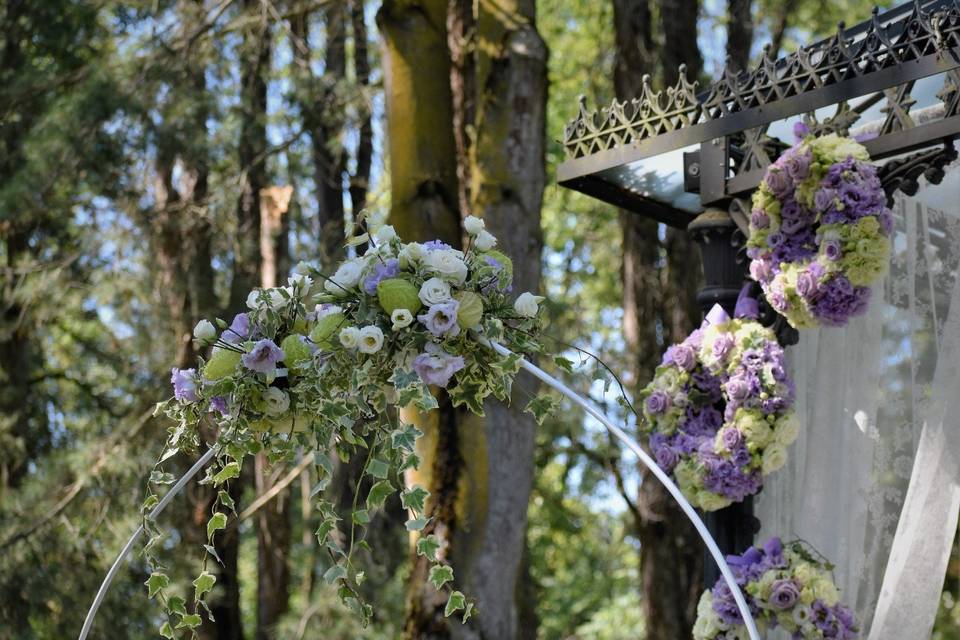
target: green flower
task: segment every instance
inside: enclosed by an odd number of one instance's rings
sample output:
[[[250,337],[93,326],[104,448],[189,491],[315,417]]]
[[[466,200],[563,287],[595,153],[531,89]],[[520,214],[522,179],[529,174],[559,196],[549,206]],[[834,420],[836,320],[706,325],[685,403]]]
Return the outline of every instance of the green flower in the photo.
[[[227,349],[216,349],[204,368],[203,373],[204,377],[209,380],[219,380],[232,374],[241,361],[241,353]]]
[[[346,321],[346,318],[343,313],[335,312],[322,317],[318,321],[310,333],[310,339],[319,347],[328,349],[332,347],[330,340],[331,336],[335,335]]]
[[[406,309],[415,315],[422,307],[418,289],[412,282],[399,278],[391,278],[380,281],[377,286],[377,295],[380,305],[389,316],[397,309]]]

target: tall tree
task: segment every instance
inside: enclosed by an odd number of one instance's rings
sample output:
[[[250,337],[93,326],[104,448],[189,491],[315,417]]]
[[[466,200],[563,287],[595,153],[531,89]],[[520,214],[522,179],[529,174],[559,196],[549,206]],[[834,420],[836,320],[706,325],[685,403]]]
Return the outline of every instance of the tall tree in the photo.
[[[727,7],[727,38],[726,51],[729,62],[733,71],[740,71],[748,68],[753,40],[753,31],[752,0],[728,0]]]

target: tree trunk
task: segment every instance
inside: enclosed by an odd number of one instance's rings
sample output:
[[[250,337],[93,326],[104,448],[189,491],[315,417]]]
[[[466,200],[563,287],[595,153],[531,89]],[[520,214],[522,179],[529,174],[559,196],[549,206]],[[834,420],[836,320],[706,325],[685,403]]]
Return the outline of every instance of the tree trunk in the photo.
[[[728,0],[727,11],[728,25],[726,50],[729,63],[734,71],[747,70],[750,60],[750,54],[753,41],[753,21],[751,11],[751,0]]]
[[[364,0],[351,0],[351,21],[353,29],[354,61],[354,70],[361,97],[358,108],[361,112],[356,157],[356,169],[350,180],[349,192],[354,219],[365,209],[372,163],[373,143],[373,130],[369,97],[366,93],[370,83],[370,69],[364,7]]]
[[[547,81],[547,49],[535,26],[535,4],[533,0],[504,0],[493,7],[480,3],[476,39],[486,46],[474,48],[476,79],[464,84],[464,89],[475,88],[477,96],[458,101],[454,85],[454,105],[463,104],[464,118],[476,136],[470,148],[470,164],[462,173],[470,177],[471,212],[485,220],[487,228],[499,239],[499,248],[513,259],[515,293],[539,290],[542,243],[540,214],[545,177],[545,132]],[[521,636],[520,618],[530,619],[529,612],[519,612],[518,602],[530,603],[521,597],[527,509],[532,486],[535,424],[531,416],[522,411],[527,399],[536,392],[535,381],[527,375],[518,377],[510,407],[496,400],[485,403],[484,429],[487,453],[485,518],[473,535],[480,545],[466,562],[464,579],[469,593],[477,598],[481,610],[467,638],[514,639]]]

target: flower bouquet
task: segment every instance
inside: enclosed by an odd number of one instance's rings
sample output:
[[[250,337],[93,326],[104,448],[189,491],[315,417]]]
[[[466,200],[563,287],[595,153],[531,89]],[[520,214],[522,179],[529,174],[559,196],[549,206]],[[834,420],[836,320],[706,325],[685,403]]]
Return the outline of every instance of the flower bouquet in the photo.
[[[746,595],[753,616],[761,629],[783,628],[797,640],[852,639],[858,637],[858,628],[852,611],[839,603],[839,592],[831,577],[832,566],[819,558],[804,544],[797,542],[784,546],[779,538],[773,537],[760,546],[752,547],[741,555],[727,557],[738,584]],[[712,589],[704,592],[698,604],[698,614],[693,633],[694,640],[739,640],[748,638],[743,622],[727,584],[720,579]]]
[[[811,136],[801,123],[796,129],[799,141],[770,166],[754,197],[749,229],[748,252],[751,276],[760,283],[769,303],[796,328],[812,328],[820,325],[841,326],[866,310],[870,295],[870,287],[887,269],[891,249],[892,213],[886,206],[886,196],[866,148],[852,139],[831,134],[820,137]]]
[[[797,438],[799,426],[792,408],[794,389],[784,367],[784,353],[771,330],[749,317],[755,310],[732,319],[716,305],[702,325],[681,343],[667,349],[653,379],[641,394],[649,446],[659,466],[674,477],[685,497],[694,505],[706,511],[716,510],[754,494],[761,488],[764,477],[782,467],[787,459],[786,447]]]
[[[160,468],[177,450],[195,450],[201,443],[201,429],[218,435],[216,463],[201,482],[214,486],[217,496],[207,528],[209,554],[216,531],[225,528],[234,505],[225,485],[239,474],[244,457],[264,450],[272,460],[292,460],[299,449],[313,451],[323,489],[332,473],[334,455],[345,461],[353,455],[364,455],[365,496],[358,496],[350,513],[338,514],[333,504],[320,498],[318,542],[330,550],[331,564],[324,578],[338,587],[342,600],[366,620],[371,614],[356,588],[363,577],[354,560],[354,532],[369,523],[373,512],[399,489],[401,504],[413,514],[406,528],[419,532],[428,524],[425,488],[404,486],[401,473],[419,463],[413,447],[420,431],[402,421],[396,408],[413,405],[425,411],[439,406],[432,389],[443,388],[453,404],[483,415],[483,400],[491,395],[507,402],[521,355],[540,352],[538,311],[542,297],[527,293],[511,299],[512,260],[494,249],[496,239],[473,216],[464,223],[470,238],[463,252],[439,241],[403,244],[392,227],[370,222],[371,234],[352,239],[351,245],[370,243],[367,252],[344,261],[329,278],[302,264],[285,287],[254,290],[247,300],[248,310],[235,316],[231,323],[200,321],[193,334],[198,344],[212,351],[193,368],[172,370],[174,397],[157,408],[173,420],[166,449],[151,477],[151,485],[171,483],[174,477]],[[185,599],[174,594],[154,552],[161,533],[147,517],[147,557],[155,569],[147,583],[151,594],[165,602],[169,618],[162,632],[170,637],[175,628],[192,629],[200,624],[204,595],[212,589],[216,578],[204,570],[197,579],[189,614]],[[435,563],[430,580],[450,590],[453,570],[437,558],[438,541],[423,535],[416,549]],[[469,617],[471,605],[460,592],[451,592],[446,614],[460,610]],[[513,353],[503,357],[486,345],[485,338],[505,345]],[[349,544],[333,533],[341,520],[347,523]],[[159,500],[152,488],[142,511],[145,515]],[[540,401],[536,413],[551,403]]]

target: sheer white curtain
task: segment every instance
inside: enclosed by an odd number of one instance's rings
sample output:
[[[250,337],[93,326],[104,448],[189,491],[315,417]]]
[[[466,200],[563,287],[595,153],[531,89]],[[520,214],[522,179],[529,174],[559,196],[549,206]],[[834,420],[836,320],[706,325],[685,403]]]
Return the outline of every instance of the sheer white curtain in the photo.
[[[797,411],[804,426],[787,466],[768,480],[755,505],[763,527],[760,535],[806,540],[836,564],[835,575],[845,601],[856,609],[866,637],[877,613],[871,640],[927,638],[933,621],[957,519],[958,498],[957,460],[960,435],[960,249],[960,165],[953,165],[940,185],[923,185],[914,197],[899,196],[894,207],[896,225],[890,273],[876,289],[869,312],[844,327],[802,331],[799,344],[788,349],[797,391]]]

